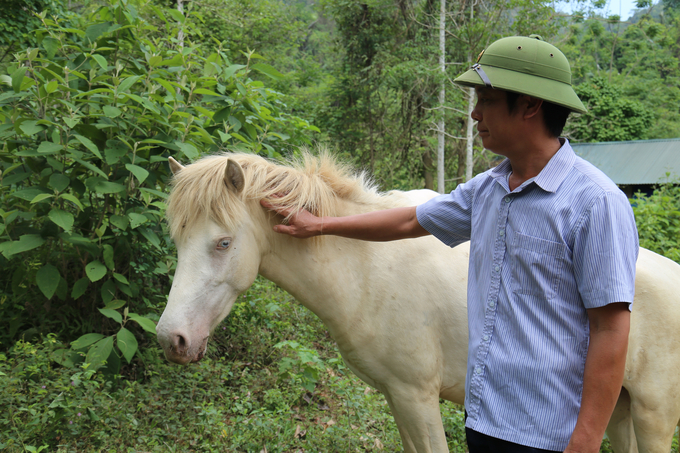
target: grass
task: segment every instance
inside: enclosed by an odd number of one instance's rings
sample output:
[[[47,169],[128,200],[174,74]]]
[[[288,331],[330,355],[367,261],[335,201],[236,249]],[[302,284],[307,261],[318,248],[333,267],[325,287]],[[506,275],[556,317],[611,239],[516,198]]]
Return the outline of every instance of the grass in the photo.
[[[397,429],[383,396],[363,383],[345,368],[327,331],[316,317],[270,283],[258,280],[252,289],[240,298],[229,318],[217,329],[205,360],[187,367],[174,366],[164,360],[154,338],[142,338],[142,352],[116,376],[107,376],[78,368],[64,368],[52,361],[51,352],[63,346],[52,334],[38,342],[17,342],[6,355],[0,354],[0,407],[7,408],[0,412],[0,449],[9,452],[39,451],[60,452],[238,452],[271,453],[401,451],[401,445]],[[451,452],[465,452],[462,407],[442,401],[442,416]]]

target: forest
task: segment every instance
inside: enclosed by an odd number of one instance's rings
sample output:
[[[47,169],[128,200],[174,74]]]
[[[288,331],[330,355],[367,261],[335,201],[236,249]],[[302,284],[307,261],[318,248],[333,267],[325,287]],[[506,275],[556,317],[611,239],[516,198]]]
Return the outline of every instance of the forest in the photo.
[[[401,451],[399,434],[384,397],[347,370],[325,325],[284,291],[259,276],[212,335],[205,360],[183,368],[167,363],[155,337],[155,326],[165,306],[178,259],[164,216],[172,178],[168,156],[187,164],[205,155],[229,151],[253,153],[276,160],[299,156],[302,149],[327,150],[373,178],[380,190],[429,189],[447,191],[501,161],[482,147],[469,116],[475,93],[451,83],[488,44],[503,36],[538,34],[564,51],[572,66],[572,83],[589,113],[571,116],[564,133],[573,143],[680,138],[680,0],[637,1],[635,13],[627,18],[609,13],[607,0],[573,0],[567,14],[548,0],[449,0],[443,5],[435,0],[4,0],[0,22],[0,408],[0,450],[12,452],[169,451],[278,452]],[[640,194],[632,201],[642,245],[680,263],[680,187],[676,181],[660,181],[651,195]],[[451,452],[466,452],[462,407],[442,401],[442,416]],[[438,166],[438,150],[443,150],[443,167]],[[611,451],[605,438],[601,452]]]

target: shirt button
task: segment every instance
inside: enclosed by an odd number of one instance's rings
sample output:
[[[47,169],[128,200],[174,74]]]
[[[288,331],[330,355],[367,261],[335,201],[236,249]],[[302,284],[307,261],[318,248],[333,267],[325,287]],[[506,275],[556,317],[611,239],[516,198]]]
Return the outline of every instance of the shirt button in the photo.
[[[489,300],[488,305],[490,308],[494,308],[495,307],[495,303],[494,301],[490,301]]]
[[[496,265],[494,268],[495,271],[498,272],[500,271],[500,266]]]
[[[504,230],[500,230],[499,232],[499,236],[502,236],[500,237],[504,236],[504,232],[505,234]]]
[[[482,371],[482,367],[478,366],[475,368],[475,372],[477,375],[481,375],[483,370]]]
[[[483,337],[483,341],[489,341],[489,337],[490,339],[489,335],[484,335]]]
[[[505,203],[510,203],[511,199],[510,197],[505,197],[504,199]]]

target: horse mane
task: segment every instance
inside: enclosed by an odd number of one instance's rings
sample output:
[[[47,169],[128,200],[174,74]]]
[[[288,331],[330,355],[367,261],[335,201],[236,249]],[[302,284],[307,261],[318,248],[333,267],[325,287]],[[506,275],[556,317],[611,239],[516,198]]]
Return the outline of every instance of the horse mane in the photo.
[[[367,205],[371,204],[384,205],[373,181],[363,172],[356,172],[349,165],[341,163],[328,151],[322,149],[317,156],[304,149],[299,156],[282,163],[246,153],[226,153],[205,157],[185,167],[174,176],[167,211],[172,238],[179,239],[196,223],[210,219],[230,230],[236,229],[246,215],[246,202],[254,200],[268,199],[274,204],[296,210],[303,208],[318,216],[331,216],[335,214],[339,201],[344,200]],[[227,164],[230,159],[239,164],[244,172],[244,188],[242,194],[236,194],[228,189],[224,179]]]

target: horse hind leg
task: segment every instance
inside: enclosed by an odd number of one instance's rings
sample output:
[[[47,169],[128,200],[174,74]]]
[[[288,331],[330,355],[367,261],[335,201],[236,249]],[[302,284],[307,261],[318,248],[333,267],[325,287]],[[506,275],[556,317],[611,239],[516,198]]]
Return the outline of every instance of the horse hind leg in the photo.
[[[628,391],[623,387],[609,422],[606,432],[615,453],[638,453],[631,410],[631,400]]]
[[[678,418],[678,401],[672,394],[664,392],[662,396],[658,394],[651,398],[649,394],[644,402],[638,395],[631,394],[631,408],[636,440],[639,451],[646,453],[666,453],[670,451],[673,437]]]

